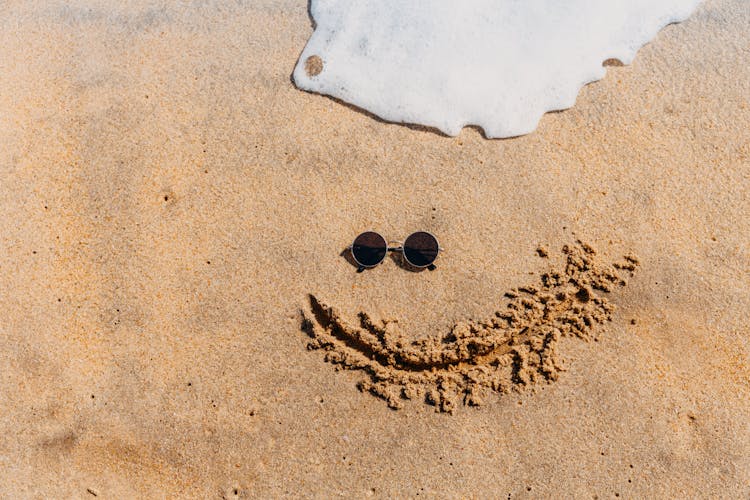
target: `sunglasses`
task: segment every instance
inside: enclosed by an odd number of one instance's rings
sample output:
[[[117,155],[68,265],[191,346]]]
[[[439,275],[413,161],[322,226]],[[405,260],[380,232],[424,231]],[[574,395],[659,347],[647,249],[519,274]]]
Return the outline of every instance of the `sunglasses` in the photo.
[[[356,237],[350,248],[354,260],[362,269],[375,267],[383,261],[389,251],[401,252],[404,259],[409,265],[418,268],[426,268],[432,266],[441,249],[435,236],[430,233],[422,231],[415,232],[408,236],[402,245],[391,248],[384,237],[376,232],[368,231],[362,233]]]

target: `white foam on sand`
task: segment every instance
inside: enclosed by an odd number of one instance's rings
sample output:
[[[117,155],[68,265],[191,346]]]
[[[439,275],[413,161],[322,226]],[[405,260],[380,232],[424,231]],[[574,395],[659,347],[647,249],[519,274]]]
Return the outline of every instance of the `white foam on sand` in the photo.
[[[437,128],[449,135],[457,135],[465,125],[479,125],[489,138],[510,137],[532,132],[545,112],[572,107],[581,86],[605,76],[604,61],[613,57],[629,65],[638,50],[668,24],[686,19],[701,0],[312,0],[310,8],[316,27],[295,68],[293,78],[299,88],[335,97],[371,112],[387,121],[418,124]]]

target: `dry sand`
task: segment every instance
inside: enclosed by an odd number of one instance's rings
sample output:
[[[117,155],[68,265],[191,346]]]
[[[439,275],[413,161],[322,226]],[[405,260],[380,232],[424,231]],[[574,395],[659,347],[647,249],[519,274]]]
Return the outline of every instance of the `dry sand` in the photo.
[[[64,498],[349,496],[546,497],[750,497],[750,162],[750,12],[746,0],[709,0],[685,23],[668,27],[626,67],[609,67],[607,78],[583,89],[573,110],[546,115],[535,134],[511,140],[487,141],[473,128],[452,139],[418,128],[387,124],[330,99],[297,91],[289,76],[312,27],[304,1],[264,0],[246,4],[217,2],[175,4],[95,2],[4,2],[0,19],[0,215],[0,497]],[[565,360],[566,370],[547,380],[486,394],[478,408],[455,401],[449,414],[419,400],[398,400],[399,411],[357,387],[362,370],[335,370],[301,326],[312,296],[334,308],[340,321],[355,325],[361,311],[375,322],[397,319],[403,343],[443,339],[453,325],[492,318],[506,291],[539,282],[550,269],[565,269],[564,245],[591,244],[605,265],[633,252],[641,263],[626,287],[612,288],[596,334],[555,338],[555,360]],[[391,261],[360,274],[340,254],[357,233],[367,228],[397,240],[420,228],[437,234],[446,250],[434,271],[410,272]]]
[[[453,412],[460,401],[471,406],[483,405],[488,392],[507,393],[513,390],[520,390],[539,382],[556,380],[563,367],[557,351],[560,338],[572,336],[587,340],[598,340],[596,327],[612,319],[613,307],[603,295],[628,282],[622,275],[635,272],[639,264],[637,258],[631,255],[610,266],[597,264],[595,249],[586,243],[562,247],[566,258],[564,269],[542,273],[539,283],[511,289],[504,294],[505,304],[490,318],[457,322],[442,333],[434,332],[422,338],[415,338],[401,328],[397,319],[375,321],[365,310],[359,313],[359,325],[350,325],[331,307],[310,294],[310,307],[303,314],[303,330],[312,338],[307,348],[326,350],[325,360],[343,368],[364,371],[369,377],[359,383],[359,389],[383,398],[393,410],[402,408],[404,400],[421,400],[436,407],[438,411]],[[549,255],[546,250],[537,250],[543,256]]]

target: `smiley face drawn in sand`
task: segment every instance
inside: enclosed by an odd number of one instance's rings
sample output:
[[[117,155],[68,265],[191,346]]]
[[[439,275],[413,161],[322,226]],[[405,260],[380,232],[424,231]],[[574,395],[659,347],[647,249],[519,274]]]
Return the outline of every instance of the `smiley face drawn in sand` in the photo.
[[[415,341],[405,336],[395,321],[377,322],[364,312],[360,312],[358,325],[349,324],[333,309],[314,296],[309,295],[309,308],[303,311],[303,330],[310,336],[309,349],[325,351],[325,360],[341,368],[362,371],[368,376],[358,384],[360,389],[384,399],[392,409],[401,408],[405,400],[420,399],[435,406],[437,411],[452,412],[459,401],[472,406],[480,405],[490,392],[504,393],[536,383],[555,381],[563,368],[556,353],[557,343],[564,336],[586,339],[596,338],[596,327],[610,320],[614,308],[604,296],[616,287],[626,285],[626,277],[631,276],[640,264],[635,256],[629,255],[610,265],[600,264],[591,245],[579,242],[562,248],[567,261],[564,268],[543,273],[538,284],[516,288],[505,293],[506,304],[487,320],[458,322],[441,336]]]

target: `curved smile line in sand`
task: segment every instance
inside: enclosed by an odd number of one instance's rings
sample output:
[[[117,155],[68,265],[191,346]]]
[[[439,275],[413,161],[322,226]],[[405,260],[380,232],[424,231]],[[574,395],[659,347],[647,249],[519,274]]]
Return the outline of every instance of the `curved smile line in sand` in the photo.
[[[562,248],[567,260],[564,270],[552,270],[542,275],[540,284],[513,289],[505,293],[508,303],[489,320],[456,323],[443,337],[413,341],[404,336],[396,321],[375,322],[364,312],[359,313],[359,326],[349,325],[330,307],[311,294],[309,310],[303,312],[303,328],[311,338],[308,348],[326,350],[325,360],[341,368],[366,371],[370,379],[359,382],[359,388],[386,400],[391,408],[400,408],[404,400],[422,397],[440,411],[453,411],[458,397],[462,396],[465,404],[480,405],[489,391],[501,393],[538,382],[555,380],[563,368],[556,354],[556,346],[562,335],[586,339],[595,338],[595,326],[610,320],[614,308],[602,294],[627,283],[622,275],[632,275],[638,265],[637,257],[629,255],[609,266],[598,265],[593,247],[580,243]]]

